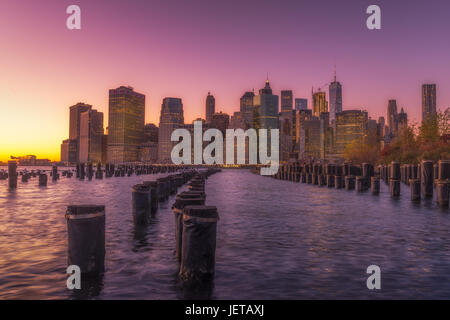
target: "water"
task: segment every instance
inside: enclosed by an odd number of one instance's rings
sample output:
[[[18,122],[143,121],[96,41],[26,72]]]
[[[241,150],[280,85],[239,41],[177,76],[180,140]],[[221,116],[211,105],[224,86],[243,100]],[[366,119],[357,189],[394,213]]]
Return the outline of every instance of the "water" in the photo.
[[[372,299],[450,298],[450,211],[439,209],[432,200],[413,205],[409,199],[409,188],[402,184],[402,195],[399,201],[390,199],[386,185],[382,183],[380,195],[362,194],[272,179],[253,174],[248,171],[229,169],[211,176],[206,183],[207,204],[217,206],[220,216],[218,224],[215,279],[214,288],[191,292],[182,288],[177,280],[178,265],[174,258],[174,221],[171,209],[174,197],[163,203],[147,227],[135,228],[132,221],[131,208],[131,186],[144,180],[155,180],[159,175],[137,176],[88,181],[63,178],[54,184],[49,178],[48,188],[38,188],[36,178],[23,185],[19,179],[17,191],[7,191],[7,181],[0,181],[0,299],[41,299],[89,298],[98,299],[175,299],[207,297],[214,299],[333,299],[337,298]],[[83,282],[81,291],[75,292],[66,289],[67,245],[67,233],[64,215],[68,204],[106,204],[106,274],[97,282]],[[381,268],[381,291],[368,290],[366,268],[373,263]]]

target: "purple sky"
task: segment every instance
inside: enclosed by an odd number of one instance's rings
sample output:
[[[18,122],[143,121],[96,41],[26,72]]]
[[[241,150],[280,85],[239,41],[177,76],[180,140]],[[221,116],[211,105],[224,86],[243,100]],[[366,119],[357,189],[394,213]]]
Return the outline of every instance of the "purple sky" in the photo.
[[[343,84],[343,109],[365,108],[374,119],[386,114],[388,99],[397,99],[399,107],[404,107],[411,120],[420,120],[422,83],[437,83],[438,108],[450,106],[450,1],[375,1],[353,0],[331,1],[214,1],[186,0],[182,1],[120,0],[60,1],[2,0],[0,4],[0,37],[3,43],[0,58],[2,64],[0,80],[0,112],[8,111],[8,117],[0,126],[0,135],[5,136],[13,128],[21,133],[9,145],[0,147],[0,160],[3,153],[21,152],[16,147],[26,145],[25,140],[39,147],[47,146],[58,153],[60,141],[68,136],[68,106],[79,101],[90,103],[105,114],[105,128],[107,124],[107,89],[123,85],[130,85],[147,96],[147,122],[158,122],[161,101],[166,95],[183,98],[186,122],[204,115],[204,102],[207,92],[211,91],[216,96],[216,109],[231,113],[239,110],[239,98],[246,91],[263,87],[267,72],[276,95],[283,89],[292,89],[295,97],[307,97],[310,103],[311,87],[321,87],[332,80],[335,62],[339,81]],[[65,28],[66,6],[77,3],[82,9],[82,31],[70,31]],[[377,3],[382,9],[382,30],[372,31],[366,28],[366,7]],[[41,119],[37,125],[36,116]]]

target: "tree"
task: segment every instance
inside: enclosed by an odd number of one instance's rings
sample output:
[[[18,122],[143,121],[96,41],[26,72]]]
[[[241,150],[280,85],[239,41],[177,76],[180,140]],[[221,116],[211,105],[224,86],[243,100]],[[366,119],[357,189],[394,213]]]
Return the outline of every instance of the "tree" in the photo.
[[[375,164],[379,157],[379,151],[377,146],[369,144],[364,138],[355,139],[355,140],[346,146],[344,153],[344,157],[345,157],[347,161],[351,161],[357,163],[370,163]]]

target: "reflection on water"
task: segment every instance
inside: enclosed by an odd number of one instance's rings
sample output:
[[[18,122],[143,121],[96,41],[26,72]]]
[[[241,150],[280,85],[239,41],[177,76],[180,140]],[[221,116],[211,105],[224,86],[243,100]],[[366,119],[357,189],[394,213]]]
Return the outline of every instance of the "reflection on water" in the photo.
[[[55,183],[49,179],[47,188],[38,188],[37,177],[24,184],[19,181],[17,191],[7,190],[7,181],[0,181],[0,298],[43,299],[61,298],[74,299],[246,299],[355,298],[359,299],[384,298],[450,298],[450,218],[448,210],[438,209],[433,201],[423,201],[419,205],[409,202],[409,189],[403,184],[401,200],[391,200],[386,185],[382,184],[381,194],[376,196],[295,183],[267,178],[242,170],[225,170],[210,177],[206,184],[207,204],[217,206],[220,216],[218,224],[215,281],[200,288],[183,287],[177,280],[178,265],[174,258],[174,218],[171,209],[174,197],[162,204],[147,226],[134,227],[131,211],[131,186],[144,180],[157,179],[160,175],[137,176],[88,181],[63,178]],[[106,272],[100,280],[82,279],[82,290],[72,292],[66,288],[67,246],[67,233],[64,215],[69,204],[106,204]],[[373,263],[381,267],[382,290],[377,292],[366,289],[366,268]]]

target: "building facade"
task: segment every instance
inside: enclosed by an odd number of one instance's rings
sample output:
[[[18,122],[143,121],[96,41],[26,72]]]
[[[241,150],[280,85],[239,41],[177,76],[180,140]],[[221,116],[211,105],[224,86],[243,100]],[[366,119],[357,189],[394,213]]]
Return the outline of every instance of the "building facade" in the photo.
[[[436,84],[423,84],[422,87],[422,121],[426,120],[426,119],[435,115],[436,113]]]
[[[337,113],[342,112],[342,87],[340,83],[336,80],[336,76],[335,74],[334,80],[329,86],[329,103],[330,111],[329,109],[330,115],[330,122],[332,125],[335,121],[336,112]]]
[[[76,141],[76,156],[75,154],[76,160],[73,162],[78,162],[80,161],[79,156],[79,148],[80,126],[80,117],[81,113],[85,112],[91,109],[92,107],[91,105],[84,103],[80,102],[70,107],[69,132],[69,139],[72,140]]]
[[[304,110],[308,109],[308,100],[303,98],[296,98],[295,101],[295,111]]]
[[[144,131],[145,117],[145,95],[135,92],[132,87],[122,86],[118,88],[109,90],[109,115],[108,140],[107,161],[111,163],[125,163],[138,161],[138,146],[142,143]]]
[[[172,163],[171,158],[171,152],[173,147],[175,143],[171,141],[171,137],[173,130],[184,127],[184,117],[182,100],[179,98],[173,98],[169,97],[163,99],[161,108],[159,128],[158,147],[158,163]]]
[[[206,122],[207,124],[211,123],[213,114],[215,113],[215,100],[214,96],[209,93],[211,92],[208,92],[208,94],[206,98],[206,102],[205,106],[206,110],[205,109],[206,118]]]
[[[254,96],[253,104],[255,109],[255,118],[254,120],[255,128],[260,129],[278,129],[278,123],[279,119],[278,110],[278,96],[272,94],[272,90],[268,80],[267,80],[264,88],[259,90],[259,95]]]
[[[345,149],[347,145],[355,141],[355,140],[363,138],[367,136],[368,122],[368,114],[366,111],[356,110],[347,110],[336,114],[335,145],[335,153],[342,157],[344,154]]]
[[[80,118],[80,127],[79,150],[79,161],[82,162],[96,162],[94,163],[102,162],[103,140],[104,131],[103,122],[103,113],[96,110],[90,109],[85,112],[81,113]]]
[[[321,112],[328,112],[328,104],[326,100],[326,93],[322,91],[321,92],[319,88],[319,91],[315,92],[314,91],[312,96],[313,106],[313,115],[316,117],[320,117]]]
[[[68,163],[75,163],[78,161],[77,158],[77,152],[78,144],[77,140],[69,139],[67,139],[62,142],[61,147],[61,162]]]
[[[255,92],[245,92],[243,96],[240,99],[240,115],[248,127],[253,127],[254,121],[254,107],[253,103],[255,94],[253,93]]]

